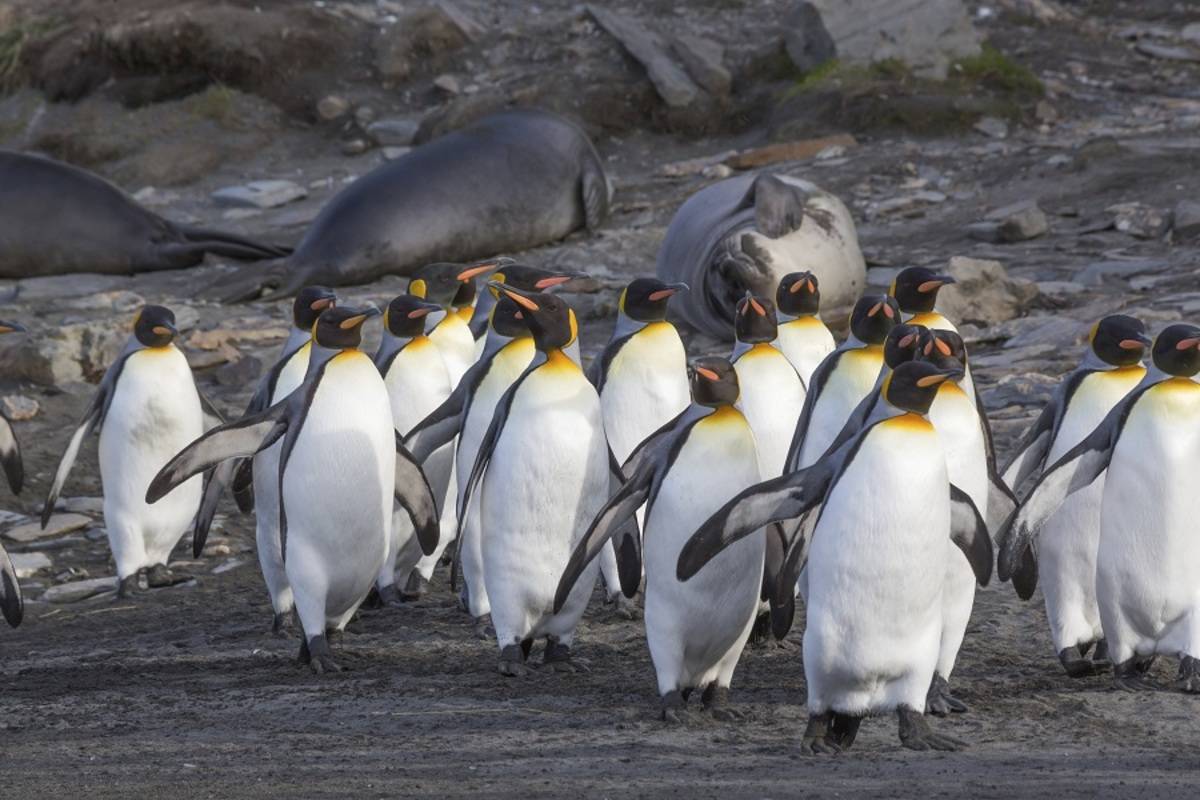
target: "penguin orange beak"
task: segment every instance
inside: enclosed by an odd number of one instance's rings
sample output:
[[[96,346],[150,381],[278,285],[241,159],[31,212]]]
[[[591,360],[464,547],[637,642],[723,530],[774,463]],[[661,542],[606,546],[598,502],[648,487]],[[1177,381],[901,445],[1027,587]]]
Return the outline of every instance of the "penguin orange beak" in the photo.
[[[500,262],[496,261],[490,261],[484,263],[478,264],[463,270],[456,277],[457,280],[464,283],[480,275],[493,270],[500,266]]]
[[[345,319],[339,324],[339,328],[345,330],[349,330],[359,326],[369,318],[380,315],[380,309],[373,307],[365,307],[358,313]]]
[[[1200,337],[1191,338],[1180,340],[1176,345],[1176,349],[1180,351],[1195,347],[1195,348],[1200,349]]]
[[[648,294],[648,299],[652,302],[657,302],[661,300],[666,299],[681,291],[689,291],[689,286],[685,283],[668,284],[664,289],[657,290]]]
[[[540,291],[544,291],[563,284],[577,278],[584,278],[589,277],[584,273],[561,273],[540,279],[533,285]]]
[[[766,310],[755,297],[748,298],[748,302],[752,309],[760,316],[766,317]]]
[[[716,382],[720,380],[720,377],[717,372],[704,367],[694,367],[695,372],[710,381]]]
[[[917,290],[921,293],[926,293],[935,292],[943,286],[956,283],[956,280],[952,277],[947,275],[945,276],[937,276],[936,278],[925,281],[918,285]]]
[[[881,301],[871,308],[867,313],[868,317],[873,317],[882,310],[885,316],[890,319],[894,317],[894,312],[890,305],[885,301]]]
[[[1136,350],[1144,348],[1144,343],[1135,339],[1125,339],[1120,341],[1118,345],[1121,349],[1130,350]]]
[[[419,319],[437,310],[441,310],[440,306],[433,304],[422,304],[422,305],[408,312],[407,317],[411,319]]]
[[[906,349],[912,345],[918,334],[912,333],[904,336],[898,341],[899,348]]]
[[[310,305],[310,309],[314,311],[319,312],[325,309],[334,307],[336,304],[336,299],[333,297],[315,299]]]
[[[524,309],[533,312],[540,310],[540,306],[535,301],[519,290],[509,287],[502,283],[491,281],[488,286],[504,294]]]
[[[152,328],[153,333],[160,336],[175,336],[178,332],[176,328],[172,325],[166,324],[157,325]]]

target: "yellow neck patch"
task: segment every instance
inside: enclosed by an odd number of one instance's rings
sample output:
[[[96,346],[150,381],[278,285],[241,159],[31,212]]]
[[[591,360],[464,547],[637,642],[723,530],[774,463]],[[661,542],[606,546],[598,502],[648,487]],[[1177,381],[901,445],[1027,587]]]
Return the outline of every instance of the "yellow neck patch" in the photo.
[[[913,412],[909,412],[899,416],[886,420],[880,424],[891,430],[899,430],[913,432],[933,432],[933,426],[929,421],[922,416]]]

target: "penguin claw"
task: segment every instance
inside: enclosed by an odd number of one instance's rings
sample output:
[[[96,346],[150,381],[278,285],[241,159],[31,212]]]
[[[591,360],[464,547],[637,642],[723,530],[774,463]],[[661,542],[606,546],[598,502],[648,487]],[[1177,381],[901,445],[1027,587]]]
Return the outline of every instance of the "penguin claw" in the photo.
[[[181,572],[177,573],[171,570],[164,564],[157,564],[147,568],[146,575],[148,588],[164,588],[191,581],[191,576]]]
[[[663,722],[674,725],[686,725],[688,721],[686,710],[687,700],[683,693],[678,690],[672,690],[661,698],[660,717]]]
[[[926,713],[941,717],[953,713],[966,713],[969,707],[952,694],[947,680],[939,674],[935,673],[926,700]]]
[[[121,579],[119,582],[117,593],[117,597],[121,599],[127,599],[135,596],[143,591],[140,585],[140,571]]]
[[[321,675],[325,673],[335,673],[343,670],[333,659],[326,635],[322,634],[308,639],[302,635],[300,651],[298,655],[298,661],[302,664],[307,664],[315,675]]]
[[[496,634],[490,614],[484,614],[473,619],[474,635],[481,640],[488,640],[494,638]]]
[[[1186,655],[1181,658],[1178,677],[1174,684],[1175,688],[1185,693],[1192,694],[1200,693],[1200,659]]]
[[[400,592],[400,596],[404,602],[411,602],[419,600],[429,591],[430,586],[430,582],[415,570],[410,575],[402,592]]]
[[[803,737],[801,744],[801,753],[804,755],[836,755],[842,752],[841,748],[837,745],[823,738],[811,739],[808,737]]]
[[[288,618],[286,613],[277,613],[273,614],[272,633],[275,637],[283,638],[288,636],[287,630],[288,626]]]
[[[605,605],[611,607],[611,616],[617,619],[635,621],[641,618],[642,614],[641,610],[637,605],[635,601],[624,596],[624,594],[619,593],[605,601]]]
[[[507,677],[525,677],[531,673],[531,669],[525,662],[525,653],[520,644],[512,644],[502,648],[498,665],[499,673]]]
[[[914,750],[929,750],[954,751],[967,747],[965,742],[943,734],[935,733],[922,713],[910,708],[900,707],[898,711],[899,721],[899,738],[903,747]]]
[[[1148,691],[1156,691],[1161,688],[1144,677],[1155,661],[1154,656],[1144,657],[1136,656],[1122,663],[1114,665],[1113,678],[1115,688],[1121,691],[1131,692]],[[1184,665],[1181,661],[1181,672]]]
[[[1086,657],[1083,650],[1078,646],[1064,648],[1058,655],[1061,663],[1068,676],[1072,678],[1082,678],[1092,676],[1098,673],[1097,665],[1093,660]]]

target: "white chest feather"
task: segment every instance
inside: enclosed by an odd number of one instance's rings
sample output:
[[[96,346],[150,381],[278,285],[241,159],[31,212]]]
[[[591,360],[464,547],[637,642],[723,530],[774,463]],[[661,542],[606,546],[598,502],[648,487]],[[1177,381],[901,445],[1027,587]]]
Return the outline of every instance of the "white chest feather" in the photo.
[[[824,358],[835,349],[835,341],[830,331],[821,320],[815,317],[800,317],[780,325],[776,344],[791,363],[807,386],[813,372]]]
[[[781,474],[794,430],[804,404],[805,392],[799,376],[784,354],[770,344],[757,344],[734,362],[740,389],[737,406],[745,415],[754,432],[762,475],[772,477]]]
[[[1093,431],[1113,407],[1140,382],[1145,372],[1144,368],[1138,366],[1093,373],[1084,378],[1071,397],[1055,438],[1048,452],[1046,466],[1051,465]]]
[[[292,354],[279,372],[271,399],[272,404],[278,402],[292,393],[303,381],[308,367],[311,350],[311,341],[303,345]]]
[[[475,461],[479,446],[491,422],[497,404],[502,396],[528,366],[536,351],[531,337],[522,337],[506,344],[494,357],[487,373],[477,387],[471,399],[467,417],[463,424],[458,454],[459,488],[463,488]]]
[[[935,428],[945,451],[949,480],[969,495],[982,515],[986,519],[989,483],[988,478],[985,441],[976,406],[959,385],[948,382],[941,386],[928,415]]]
[[[395,427],[401,434],[405,434],[449,397],[452,390],[449,374],[439,348],[427,337],[417,337],[406,345],[393,359],[384,380],[387,387]]]
[[[858,403],[873,389],[883,362],[882,347],[872,346],[848,350],[840,356],[837,366],[827,378],[813,408],[801,451],[800,466],[805,467],[815,463],[833,441]]]
[[[689,400],[685,350],[677,332],[672,324],[661,322],[648,325],[624,343],[610,364],[601,395],[605,431],[617,461],[623,462],[640,442],[687,407]]]
[[[468,324],[457,314],[451,313],[437,325],[428,338],[437,346],[443,357],[452,385],[456,385],[475,360],[476,343]]]

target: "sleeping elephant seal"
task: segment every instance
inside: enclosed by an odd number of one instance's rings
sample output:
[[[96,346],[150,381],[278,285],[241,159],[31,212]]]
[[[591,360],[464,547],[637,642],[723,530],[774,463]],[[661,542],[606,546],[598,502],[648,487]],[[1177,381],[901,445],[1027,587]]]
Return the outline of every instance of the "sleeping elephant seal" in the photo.
[[[847,208],[839,199],[806,180],[766,173],[741,175],[712,184],[690,197],[673,217],[658,255],[656,270],[661,281],[687,283],[692,290],[680,296],[677,309],[692,327],[722,339],[732,339],[735,304],[748,291],[759,296],[774,297],[779,280],[788,273],[803,270],[812,272],[819,279],[822,301],[822,316],[828,319],[853,303],[865,286],[865,263],[858,244],[854,223]]]
[[[514,110],[490,115],[469,126],[429,142],[363,176],[341,191],[323,208],[290,258],[266,268],[244,268],[216,290],[227,301],[254,299],[264,287],[273,289],[267,299],[291,295],[307,284],[339,286],[367,283],[387,274],[403,276],[430,262],[468,262],[559,240],[582,226],[594,230],[607,215],[611,193],[598,154],[584,133],[572,123],[546,111]]]
[[[287,254],[289,249],[257,243],[231,234],[174,224],[141,207],[119,188],[88,171],[44,157],[0,150],[0,278],[29,278],[81,272],[115,274],[126,274],[190,267],[202,261],[206,253],[244,260],[278,258]]]

